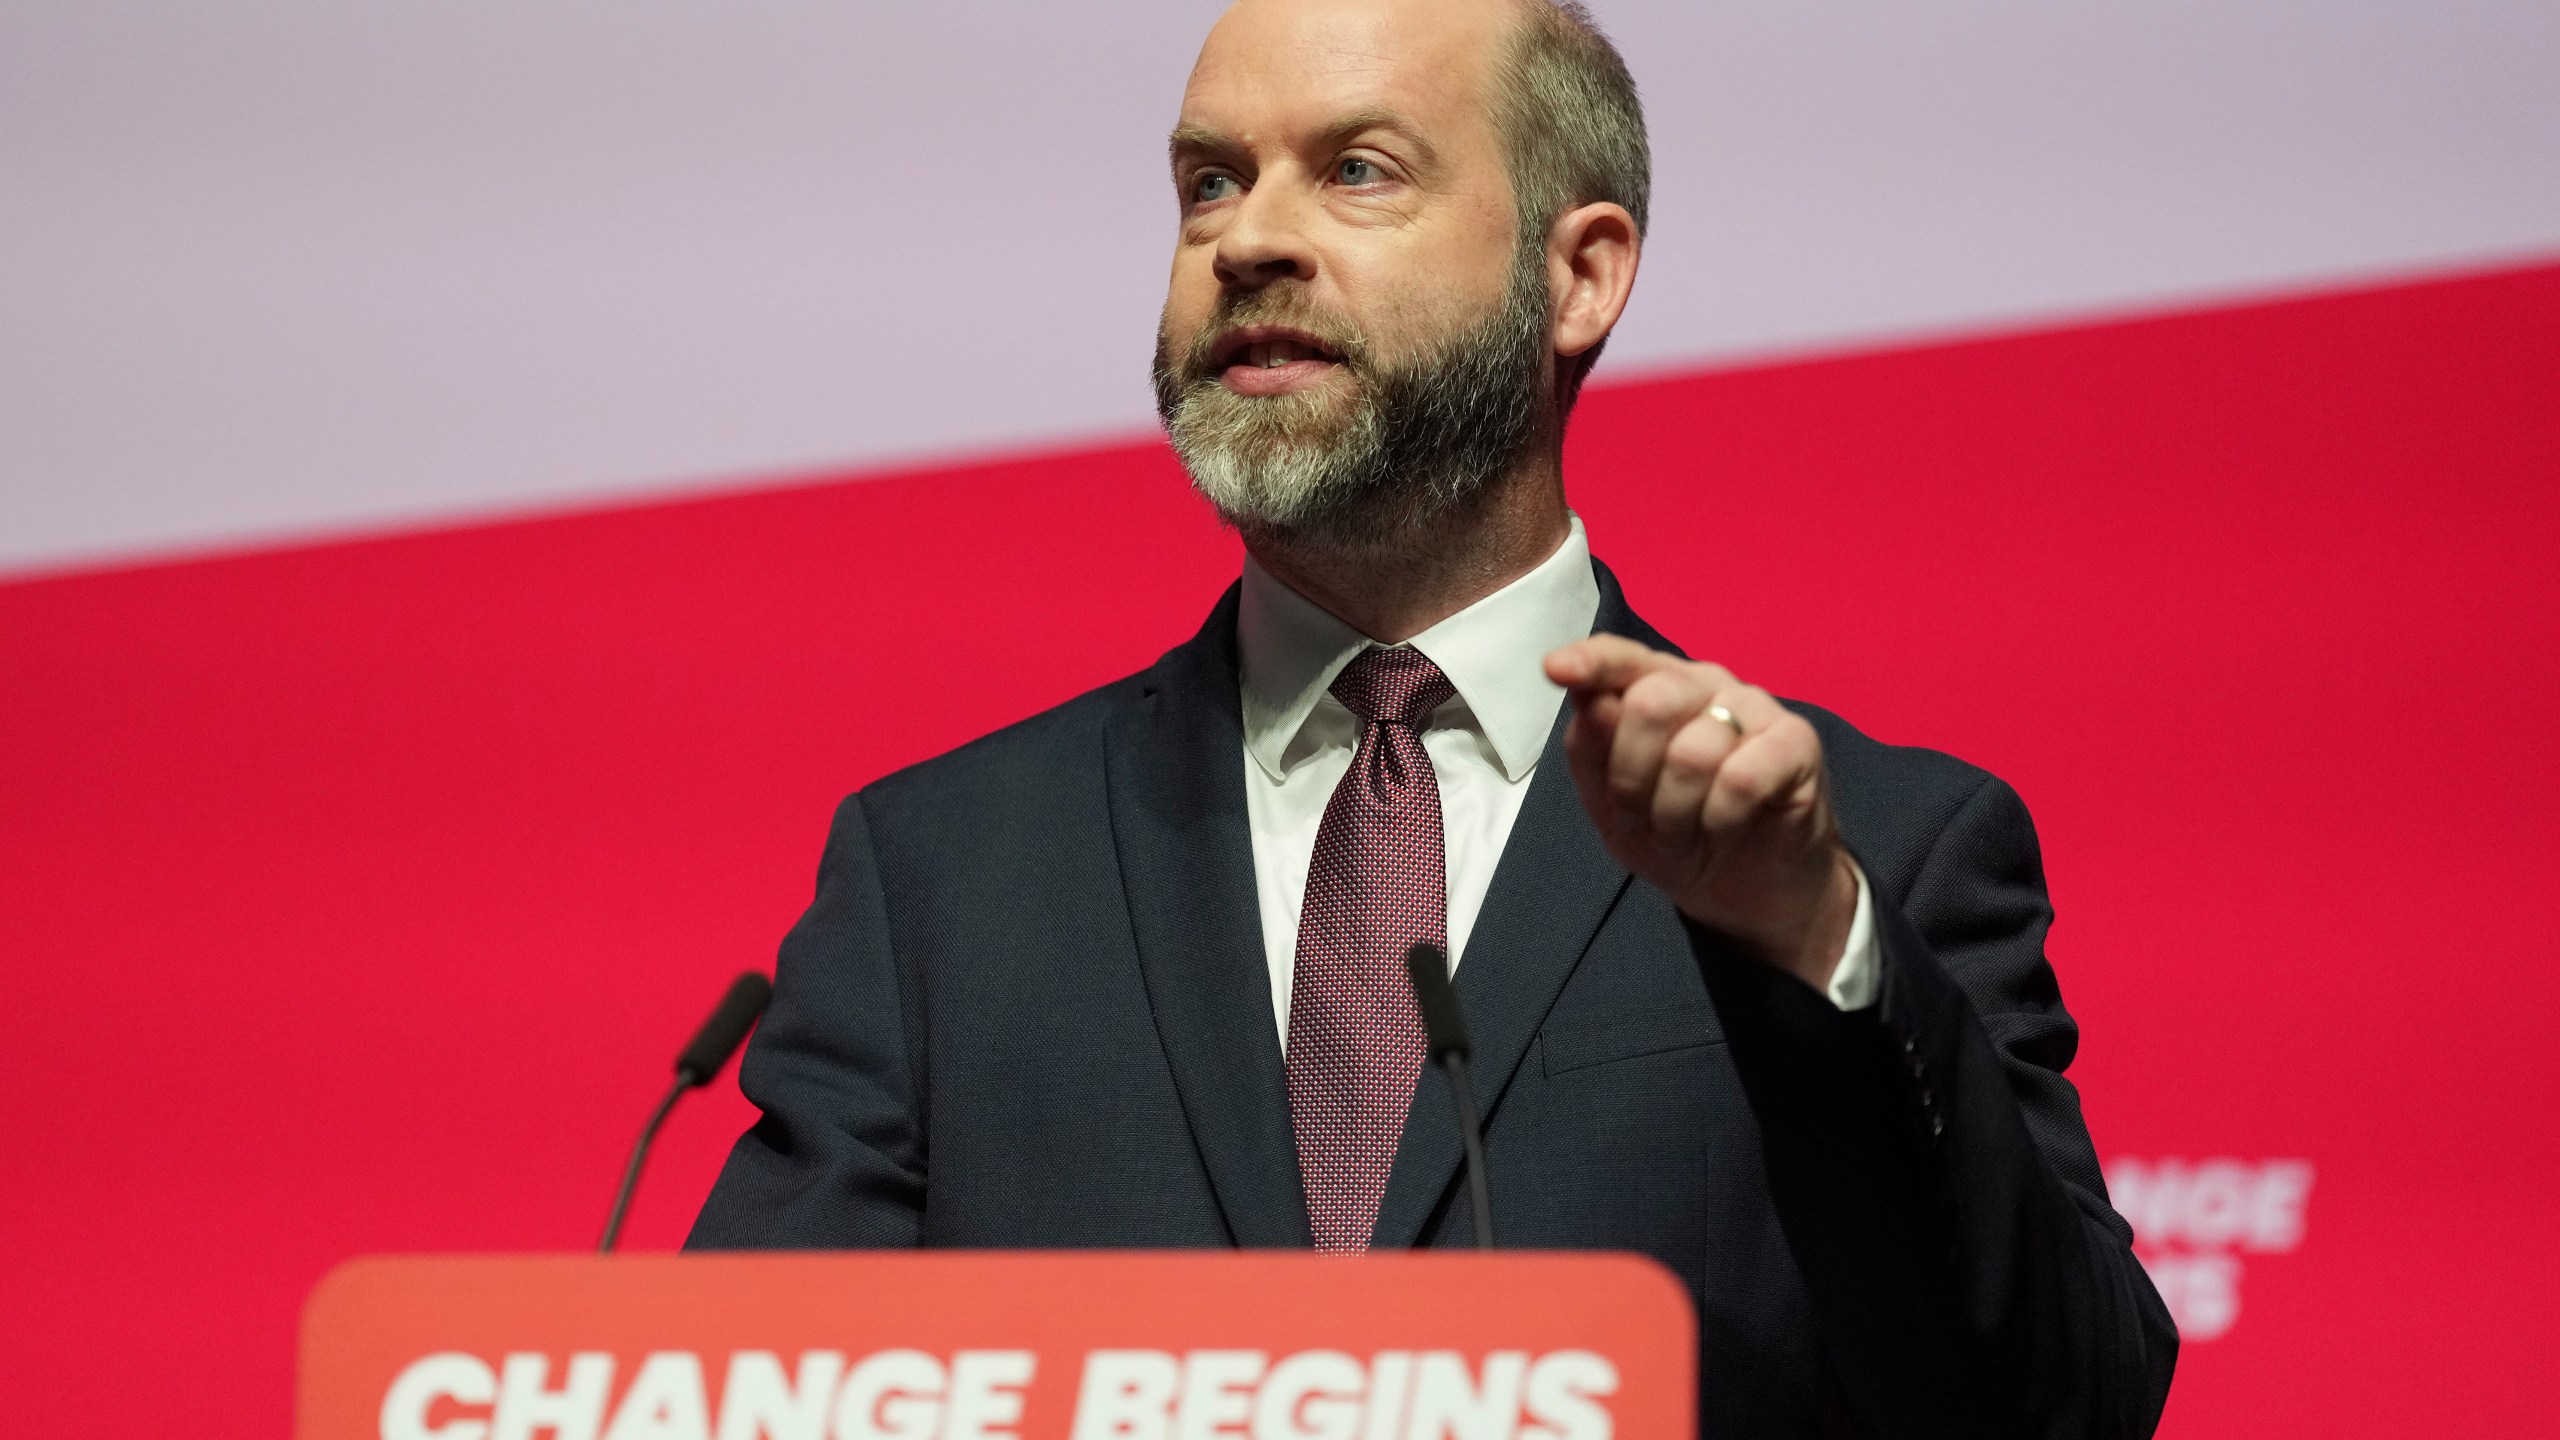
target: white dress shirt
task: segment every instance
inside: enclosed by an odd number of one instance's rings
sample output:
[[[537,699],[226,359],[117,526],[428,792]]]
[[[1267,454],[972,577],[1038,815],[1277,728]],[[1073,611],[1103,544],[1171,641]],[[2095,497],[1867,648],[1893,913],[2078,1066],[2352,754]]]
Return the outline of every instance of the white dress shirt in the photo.
[[[1566,694],[1540,668],[1546,653],[1591,634],[1600,599],[1582,521],[1574,516],[1568,537],[1553,555],[1525,575],[1405,642],[1438,665],[1457,693],[1432,713],[1422,738],[1439,786],[1447,867],[1448,953],[1455,971]],[[1328,690],[1342,668],[1374,643],[1246,558],[1238,621],[1247,802],[1259,905],[1277,1027],[1285,1047],[1300,907],[1322,815],[1356,748],[1361,724]],[[1828,994],[1843,1010],[1873,1004],[1878,965],[1868,886],[1860,873],[1856,918]]]

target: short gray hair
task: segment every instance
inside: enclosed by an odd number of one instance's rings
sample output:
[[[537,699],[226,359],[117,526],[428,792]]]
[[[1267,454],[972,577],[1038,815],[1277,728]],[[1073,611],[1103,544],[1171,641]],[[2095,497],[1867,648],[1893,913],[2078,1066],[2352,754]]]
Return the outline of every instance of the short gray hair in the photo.
[[[1494,118],[1505,145],[1524,248],[1542,249],[1556,216],[1579,205],[1608,202],[1627,209],[1641,238],[1649,221],[1650,153],[1640,98],[1625,61],[1580,0],[1523,0],[1523,17],[1495,74]],[[1567,404],[1603,348],[1597,344],[1582,355],[1566,382]]]

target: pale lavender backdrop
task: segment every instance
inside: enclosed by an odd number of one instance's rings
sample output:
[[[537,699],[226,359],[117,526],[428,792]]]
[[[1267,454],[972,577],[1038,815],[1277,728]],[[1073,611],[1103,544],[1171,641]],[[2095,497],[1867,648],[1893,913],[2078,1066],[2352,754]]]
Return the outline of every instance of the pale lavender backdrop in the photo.
[[[1217,7],[1202,0],[884,5],[784,0],[454,0],[359,6],[313,1],[11,0],[0,6],[0,573],[471,517],[1132,432],[1150,421],[1142,373],[1173,216],[1159,151],[1189,59]],[[1646,90],[1657,138],[1659,217],[1637,300],[1605,374],[2097,314],[2560,253],[2560,5],[2548,0],[1602,0]]]

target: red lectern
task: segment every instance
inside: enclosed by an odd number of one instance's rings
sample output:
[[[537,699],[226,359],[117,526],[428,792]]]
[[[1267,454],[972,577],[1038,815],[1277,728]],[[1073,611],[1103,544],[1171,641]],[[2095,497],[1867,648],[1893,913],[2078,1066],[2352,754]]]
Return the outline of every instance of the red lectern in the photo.
[[[1694,1436],[1694,1319],[1687,1295],[1667,1272],[1641,1257],[1593,1254],[1402,1254],[1353,1259],[1272,1253],[909,1253],[632,1257],[393,1258],[350,1261],[320,1282],[303,1313],[296,1432],[300,1440],[1209,1440],[1658,1440]]]

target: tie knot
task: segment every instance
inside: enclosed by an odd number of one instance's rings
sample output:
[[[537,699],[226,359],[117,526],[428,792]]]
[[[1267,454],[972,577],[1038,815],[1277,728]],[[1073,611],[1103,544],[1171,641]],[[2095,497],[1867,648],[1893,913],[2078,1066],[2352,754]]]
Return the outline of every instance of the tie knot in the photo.
[[[1331,692],[1347,709],[1367,722],[1418,729],[1431,712],[1455,694],[1454,686],[1432,659],[1412,648],[1372,648],[1353,660],[1332,683]]]

